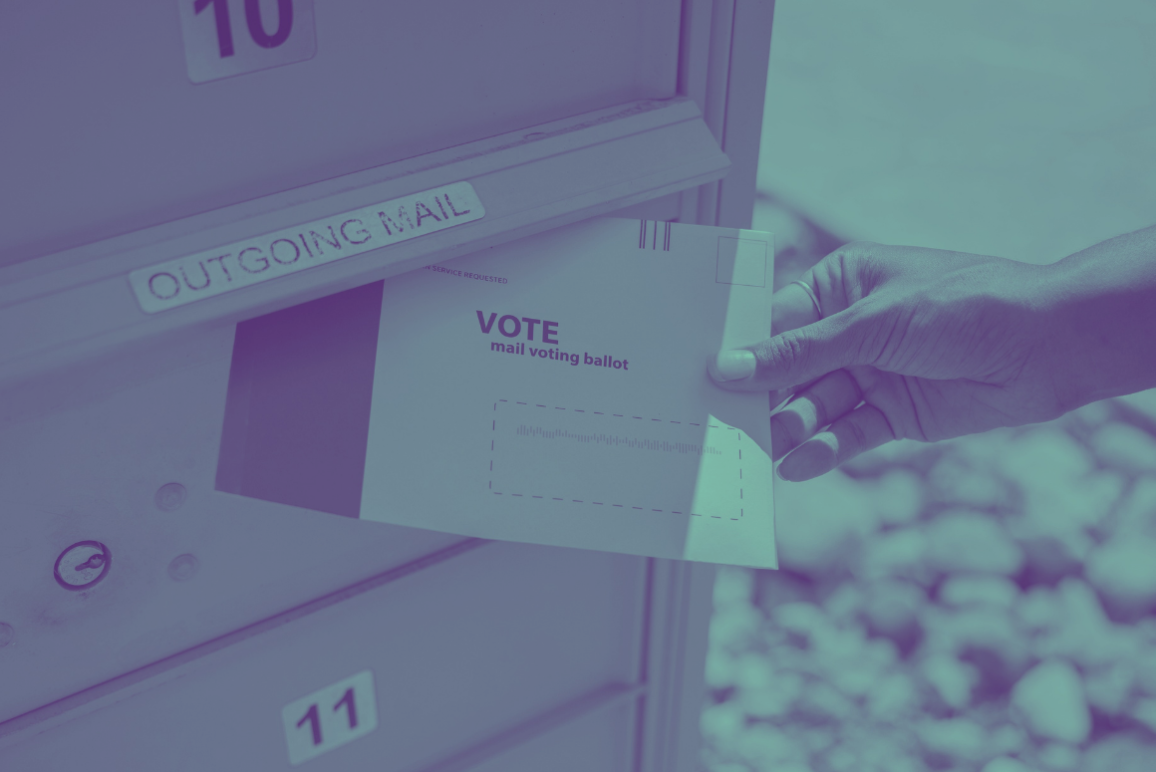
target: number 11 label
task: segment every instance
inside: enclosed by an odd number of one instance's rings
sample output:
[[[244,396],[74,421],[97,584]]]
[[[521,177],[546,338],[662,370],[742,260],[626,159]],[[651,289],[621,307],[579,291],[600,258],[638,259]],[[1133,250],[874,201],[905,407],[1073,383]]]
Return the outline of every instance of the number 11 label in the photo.
[[[313,0],[177,0],[184,40],[188,75],[192,83],[202,83],[309,59],[316,53]]]
[[[294,701],[282,708],[282,718],[287,740],[289,761],[295,766],[369,733],[377,727],[376,701],[372,672],[366,670]]]

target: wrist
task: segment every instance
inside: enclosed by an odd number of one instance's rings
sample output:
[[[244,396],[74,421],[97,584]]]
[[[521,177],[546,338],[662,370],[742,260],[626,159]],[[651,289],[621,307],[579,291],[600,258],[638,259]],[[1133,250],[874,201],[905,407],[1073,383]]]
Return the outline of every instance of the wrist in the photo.
[[[1056,386],[1066,411],[1099,400],[1156,387],[1156,226],[1105,241],[1044,268],[1037,292],[1044,319],[1049,353],[1056,375]]]

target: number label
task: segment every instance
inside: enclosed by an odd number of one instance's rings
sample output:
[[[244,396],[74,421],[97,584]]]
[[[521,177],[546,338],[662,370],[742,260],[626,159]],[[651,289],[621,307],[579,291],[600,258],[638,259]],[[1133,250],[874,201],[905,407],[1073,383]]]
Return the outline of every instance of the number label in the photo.
[[[290,764],[297,765],[369,733],[377,727],[376,704],[373,677],[370,671],[362,672],[296,700],[282,708],[282,717],[285,730]]]
[[[197,84],[313,58],[316,50],[313,7],[313,0],[178,0],[189,78]]]

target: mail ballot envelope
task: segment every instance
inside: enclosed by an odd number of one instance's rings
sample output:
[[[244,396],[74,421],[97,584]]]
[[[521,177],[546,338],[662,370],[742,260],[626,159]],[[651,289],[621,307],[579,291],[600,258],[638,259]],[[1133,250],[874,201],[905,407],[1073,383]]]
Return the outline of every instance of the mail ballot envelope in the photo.
[[[706,360],[719,350],[756,343],[769,334],[773,245],[770,233],[607,217],[579,223],[406,274],[323,303],[326,311],[300,306],[239,325],[218,472],[218,488],[370,520],[480,537],[765,568],[776,568],[767,396],[719,390],[706,375]],[[317,350],[316,342],[353,337],[367,341],[340,361]],[[272,421],[260,402],[278,394],[281,415]],[[333,426],[366,426],[366,430],[336,437]],[[259,352],[285,352],[275,359]]]

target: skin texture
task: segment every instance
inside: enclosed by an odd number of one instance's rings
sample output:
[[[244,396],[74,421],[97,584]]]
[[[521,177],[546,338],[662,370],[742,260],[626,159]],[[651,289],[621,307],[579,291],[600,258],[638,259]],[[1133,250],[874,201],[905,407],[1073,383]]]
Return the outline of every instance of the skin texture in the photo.
[[[957,252],[856,242],[834,251],[801,277],[816,292],[822,319],[805,291],[794,283],[777,291],[773,297],[771,338],[745,349],[755,354],[756,372],[747,378],[723,381],[716,366],[707,367],[720,388],[742,392],[771,391],[773,401],[791,400],[772,417],[772,455],[784,480],[809,480],[869,449],[901,437],[930,442],[998,428],[1050,420],[1093,400],[1156,386],[1152,363],[1156,358],[1156,278],[1156,227],[1112,239],[1047,267]]]

